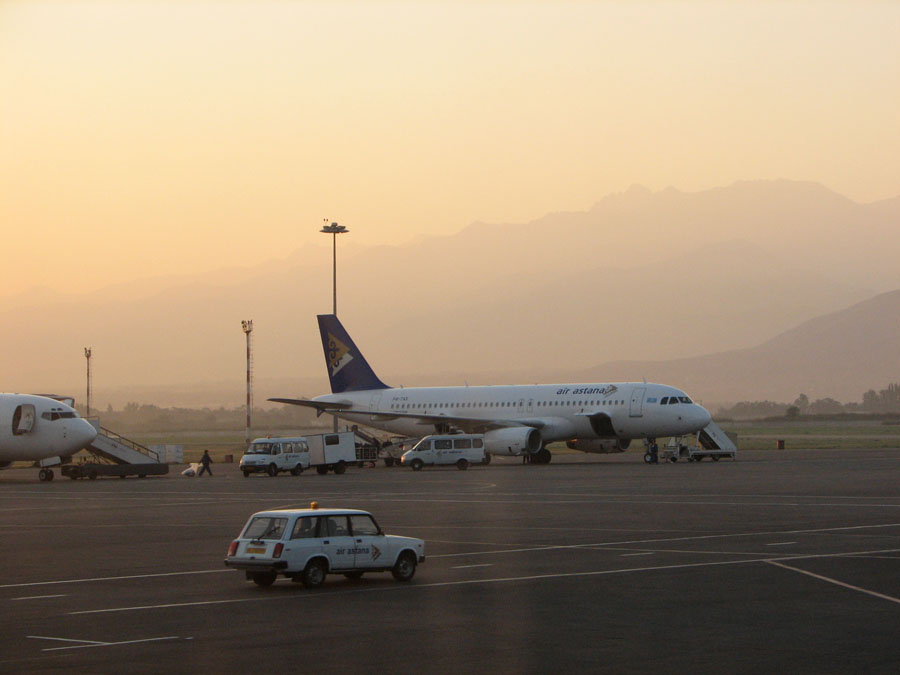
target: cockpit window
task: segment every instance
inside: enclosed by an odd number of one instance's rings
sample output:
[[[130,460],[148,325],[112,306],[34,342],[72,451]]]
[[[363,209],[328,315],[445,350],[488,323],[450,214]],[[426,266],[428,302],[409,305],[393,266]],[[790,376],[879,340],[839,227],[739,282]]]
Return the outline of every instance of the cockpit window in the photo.
[[[670,398],[668,404],[676,404],[679,402],[677,397],[673,396],[671,397]]]
[[[692,402],[690,398],[685,396],[682,396],[678,397],[680,402],[682,403],[691,404]]]
[[[669,397],[664,397],[660,400],[660,404],[662,405],[666,405],[668,403]]]

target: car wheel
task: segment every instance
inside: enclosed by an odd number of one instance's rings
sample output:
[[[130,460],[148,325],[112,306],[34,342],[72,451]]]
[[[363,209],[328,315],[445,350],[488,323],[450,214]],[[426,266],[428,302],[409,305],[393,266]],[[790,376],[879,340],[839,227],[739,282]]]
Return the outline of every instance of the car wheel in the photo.
[[[249,477],[250,473],[251,472],[247,470],[243,470],[243,473],[244,477]]]
[[[400,555],[392,569],[392,574],[395,579],[399,581],[406,582],[410,581],[414,576],[416,569],[416,558],[410,551],[405,551]]]
[[[302,574],[302,582],[306,588],[319,588],[324,582],[326,574],[326,567],[324,561],[320,559],[314,559],[308,563]]]
[[[269,476],[273,477],[277,475],[278,471],[278,470],[277,466],[273,463],[267,467],[267,472]]]
[[[270,571],[268,572],[257,572],[252,574],[252,579],[255,584],[262,587],[267,587],[272,585],[276,579],[277,575],[275,572]]]
[[[456,463],[457,468],[462,471],[466,470],[467,469],[469,464],[467,460],[463,458],[460,458]]]
[[[344,576],[348,579],[355,580],[359,579],[363,576],[364,572],[362,571],[353,571],[344,573]]]
[[[340,461],[334,468],[334,472],[339,475],[344,474],[346,470],[346,464],[344,461]]]
[[[296,476],[300,475],[303,471],[303,469],[302,465],[298,464],[298,465],[291,469],[291,475]]]
[[[483,462],[486,465],[491,463],[491,461],[492,455],[489,453],[485,453],[485,456]]]
[[[419,471],[423,468],[424,464],[422,460],[420,459],[414,459],[411,464],[411,468],[415,471]]]

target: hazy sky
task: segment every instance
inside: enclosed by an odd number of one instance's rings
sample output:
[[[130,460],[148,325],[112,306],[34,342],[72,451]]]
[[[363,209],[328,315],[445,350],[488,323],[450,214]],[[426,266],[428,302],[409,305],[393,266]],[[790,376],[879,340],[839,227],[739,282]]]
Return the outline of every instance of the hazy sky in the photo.
[[[329,244],[317,230],[326,216],[351,228],[341,245],[386,243],[457,231],[472,221],[523,222],[554,210],[585,210],[606,194],[639,182],[653,189],[699,190],[743,179],[782,177],[818,181],[860,202],[900,195],[900,2],[239,2],[90,2],[0,2],[0,214],[4,235],[0,295],[39,285],[78,291],[133,278],[213,269],[282,255],[306,243]]]

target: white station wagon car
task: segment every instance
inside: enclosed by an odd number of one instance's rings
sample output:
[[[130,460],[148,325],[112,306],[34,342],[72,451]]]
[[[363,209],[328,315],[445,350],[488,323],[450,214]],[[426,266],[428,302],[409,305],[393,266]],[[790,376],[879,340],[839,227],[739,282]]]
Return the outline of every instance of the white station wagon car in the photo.
[[[424,540],[385,534],[369,512],[350,509],[319,509],[314,501],[310,509],[276,510],[259,512],[252,515],[238,538],[230,544],[225,562],[226,566],[245,571],[246,577],[260,586],[270,586],[280,574],[311,588],[321,587],[327,574],[340,574],[353,579],[361,577],[364,573],[390,571],[398,581],[409,581],[414,577],[417,564],[425,561]]]

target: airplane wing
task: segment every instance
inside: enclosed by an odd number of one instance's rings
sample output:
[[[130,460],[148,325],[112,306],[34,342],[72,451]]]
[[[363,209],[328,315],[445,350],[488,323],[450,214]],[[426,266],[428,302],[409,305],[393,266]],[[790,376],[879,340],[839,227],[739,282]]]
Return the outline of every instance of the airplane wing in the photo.
[[[317,417],[324,413],[329,412],[348,410],[352,407],[351,401],[335,401],[327,402],[304,399],[274,398],[269,398],[270,401],[313,408],[317,411]]]
[[[270,401],[310,407],[317,410],[317,415],[324,413],[351,412],[355,414],[371,415],[373,421],[388,421],[398,419],[406,419],[415,420],[423,426],[446,425],[455,427],[466,433],[483,433],[494,429],[524,426],[540,428],[546,425],[541,419],[495,420],[480,418],[473,418],[450,415],[433,415],[417,413],[395,412],[386,413],[382,411],[369,410],[353,407],[350,401],[326,402],[303,399],[269,398]]]

